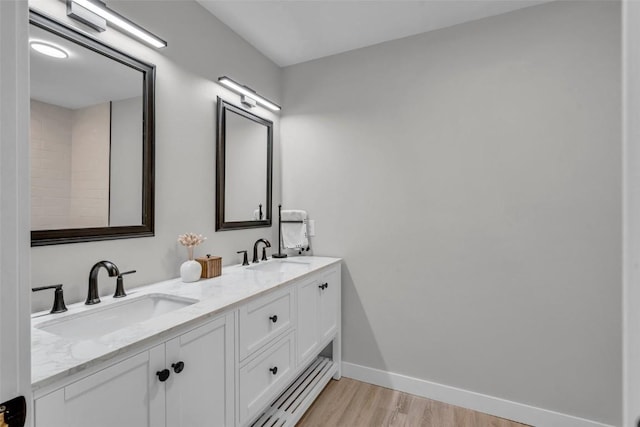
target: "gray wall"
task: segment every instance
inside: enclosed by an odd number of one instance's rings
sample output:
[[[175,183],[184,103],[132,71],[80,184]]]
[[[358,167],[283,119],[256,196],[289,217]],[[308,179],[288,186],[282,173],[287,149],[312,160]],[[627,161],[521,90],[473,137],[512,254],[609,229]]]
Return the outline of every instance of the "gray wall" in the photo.
[[[620,4],[616,2],[556,2],[285,68],[283,94],[285,116],[282,120],[283,204],[307,209],[316,222],[315,253],[345,257],[343,296],[344,358],[347,362],[382,369],[619,426],[621,419],[621,104]]]
[[[280,69],[196,3],[191,1],[128,1],[109,4],[115,9],[168,41],[168,47],[161,50],[149,48],[112,28],[96,37],[156,66],[156,205],[156,237],[32,248],[32,285],[64,283],[67,303],[86,299],[88,273],[94,263],[103,259],[113,260],[122,270],[137,269],[137,273],[126,277],[125,286],[129,288],[178,276],[180,264],[187,259],[187,251],[176,242],[178,234],[192,231],[203,234],[209,238],[196,252],[196,257],[208,253],[222,256],[224,265],[237,263],[237,250],[248,249],[257,238],[265,237],[274,242],[277,236],[276,227],[215,233],[215,117],[216,95],[238,104],[240,98],[217,84],[217,77],[227,75],[253,88],[276,102],[280,99]],[[30,5],[68,23],[65,4],[54,0],[31,0]],[[256,113],[274,122],[274,158],[279,159],[279,117],[259,107]],[[32,310],[42,310],[50,307],[52,295],[33,295]],[[100,277],[101,294],[112,294],[116,283],[103,271]],[[280,199],[280,166],[276,159],[274,167],[274,204]]]

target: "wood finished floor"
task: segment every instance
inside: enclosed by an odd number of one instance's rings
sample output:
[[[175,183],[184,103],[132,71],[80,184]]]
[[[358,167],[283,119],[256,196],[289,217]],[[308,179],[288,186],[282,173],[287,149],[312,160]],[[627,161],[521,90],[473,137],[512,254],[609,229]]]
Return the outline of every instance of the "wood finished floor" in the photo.
[[[522,424],[455,406],[342,377],[339,381],[332,380],[301,419],[296,427],[330,427],[334,426],[355,427],[401,426],[406,427],[422,426],[427,427],[527,427]]]

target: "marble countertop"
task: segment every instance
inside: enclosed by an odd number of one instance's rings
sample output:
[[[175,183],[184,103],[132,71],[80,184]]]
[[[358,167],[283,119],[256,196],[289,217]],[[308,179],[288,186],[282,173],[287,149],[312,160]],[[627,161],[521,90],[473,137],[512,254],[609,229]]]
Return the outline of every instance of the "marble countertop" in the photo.
[[[121,354],[144,348],[163,338],[169,338],[175,334],[236,306],[248,299],[289,283],[323,268],[341,262],[339,258],[309,256],[290,258],[286,260],[305,262],[305,269],[296,269],[288,272],[256,270],[238,265],[223,267],[222,276],[185,284],[178,278],[127,290],[127,297],[120,299],[101,297],[102,303],[90,307],[81,302],[67,306],[69,311],[59,314],[33,313],[31,331],[32,387],[34,391],[52,384],[78,372],[107,361]],[[196,303],[104,335],[89,339],[74,339],[58,336],[38,328],[46,322],[57,321],[92,310],[98,309],[147,294],[164,294],[198,300]]]

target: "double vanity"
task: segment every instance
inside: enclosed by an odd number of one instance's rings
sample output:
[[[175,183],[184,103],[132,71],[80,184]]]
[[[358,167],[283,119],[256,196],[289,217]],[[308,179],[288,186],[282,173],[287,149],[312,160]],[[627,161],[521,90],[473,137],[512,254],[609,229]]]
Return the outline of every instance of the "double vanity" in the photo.
[[[296,423],[331,378],[340,378],[341,347],[340,300],[340,259],[308,256],[258,261],[257,245],[262,239],[254,245],[254,264],[225,267],[221,276],[188,284],[176,279],[124,291],[122,274],[111,262],[99,261],[91,271],[87,302],[64,308],[61,285],[54,285],[56,300],[52,313],[36,313],[32,318],[32,380],[35,427],[121,427],[288,426]],[[34,51],[30,53],[31,120],[30,145],[37,161],[32,161],[32,247],[154,236],[155,65],[134,57],[87,32],[33,9],[29,14],[32,41],[59,47],[73,62],[58,61]],[[270,114],[265,117],[216,96],[216,231],[272,227],[273,123]],[[97,282],[102,267],[119,279],[115,297],[99,297]],[[102,154],[94,158],[74,157],[73,152]],[[175,245],[175,241],[159,238],[152,245]],[[163,226],[177,230],[186,225],[182,223]],[[58,157],[46,158],[53,146]],[[91,192],[81,186],[91,182]],[[62,183],[51,190],[50,183]]]
[[[331,378],[340,378],[341,345],[340,340],[340,259],[310,256],[271,260],[250,265],[225,267],[221,276],[188,284],[176,279],[128,290],[125,298],[104,297],[97,305],[73,304],[65,314],[38,313],[32,317],[32,379],[36,427],[91,427],[236,426],[261,425],[268,419],[269,425],[286,426],[295,424]]]

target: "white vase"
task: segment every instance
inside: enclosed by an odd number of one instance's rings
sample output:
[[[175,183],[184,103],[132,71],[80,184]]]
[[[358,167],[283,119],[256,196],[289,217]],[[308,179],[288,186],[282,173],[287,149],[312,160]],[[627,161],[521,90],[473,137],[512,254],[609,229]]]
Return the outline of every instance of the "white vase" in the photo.
[[[194,260],[190,260],[183,263],[180,268],[180,274],[182,281],[186,283],[198,281],[200,279],[202,271],[202,267],[200,263]]]

